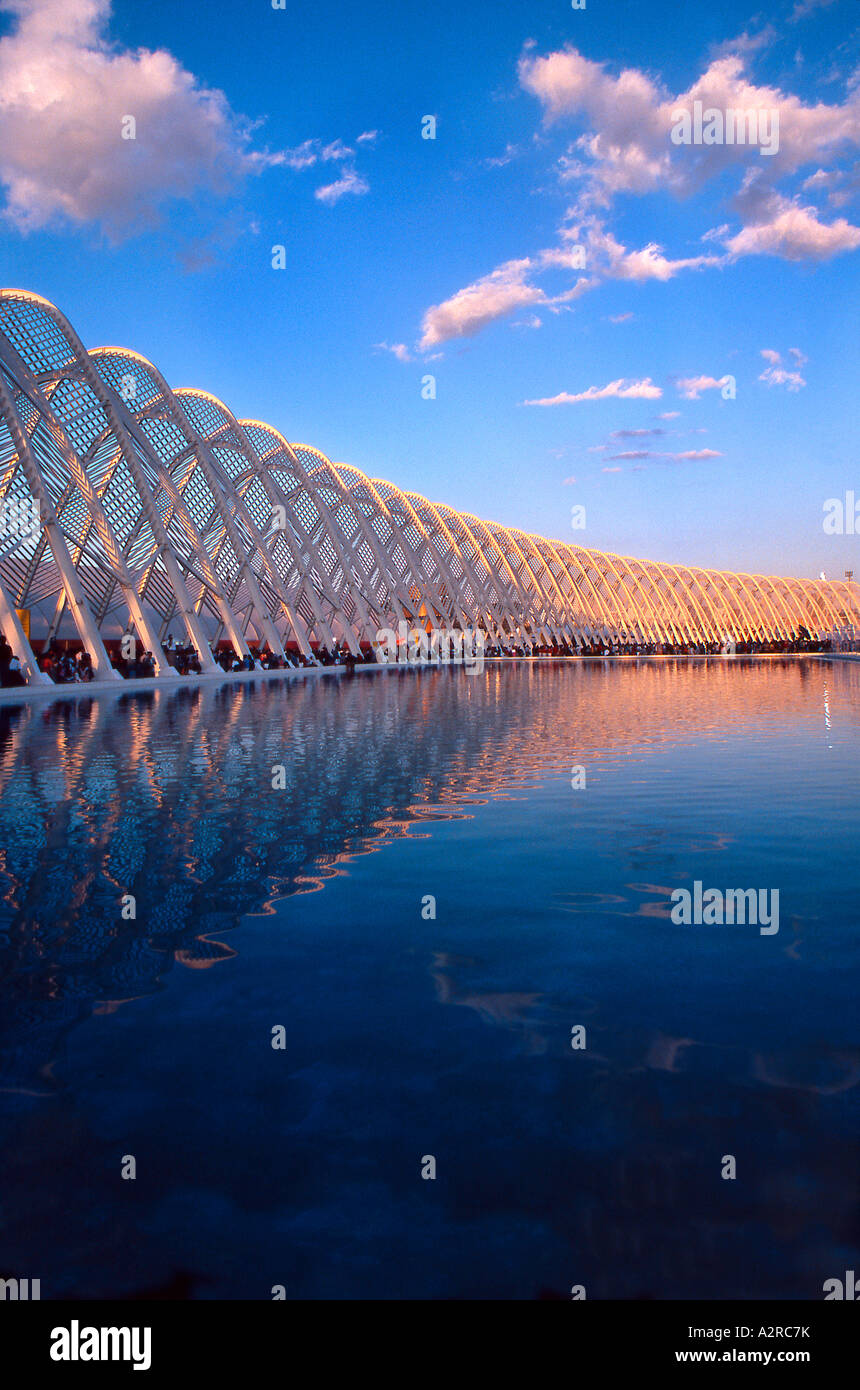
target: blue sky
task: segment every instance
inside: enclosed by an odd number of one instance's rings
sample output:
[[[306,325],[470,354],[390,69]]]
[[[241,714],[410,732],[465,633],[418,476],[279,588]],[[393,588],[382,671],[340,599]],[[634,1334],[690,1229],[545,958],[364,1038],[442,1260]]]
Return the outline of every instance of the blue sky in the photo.
[[[237,415],[269,420],[289,437],[462,510],[566,540],[650,558],[805,576],[860,568],[855,538],[824,535],[823,502],[860,485],[857,461],[860,220],[860,40],[852,0],[786,0],[761,14],[747,5],[589,0],[584,11],[553,4],[297,5],[258,0],[203,6],[183,0],[0,0],[0,282],[41,293],[61,306],[89,347],[115,343],[144,352],[176,386],[198,385],[222,397]],[[779,112],[779,147],[674,144],[672,122],[698,99],[705,109]],[[572,505],[586,505],[586,530],[571,530]],[[136,140],[121,139],[122,116],[135,116]],[[272,246],[285,246],[286,270],[272,269]],[[436,116],[436,139],[420,138],[424,116]],[[436,399],[421,397],[426,374],[436,377]]]

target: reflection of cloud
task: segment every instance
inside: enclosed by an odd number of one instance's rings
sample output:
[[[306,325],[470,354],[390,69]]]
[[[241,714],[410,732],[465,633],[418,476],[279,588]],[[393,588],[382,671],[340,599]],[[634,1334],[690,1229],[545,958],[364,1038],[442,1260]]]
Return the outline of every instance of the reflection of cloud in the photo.
[[[541,993],[488,993],[465,996],[451,1001],[459,1005],[473,1009],[481,1015],[485,1021],[507,1026],[517,1023],[525,1022],[524,1014],[530,1009],[543,997]]]
[[[457,1005],[471,1009],[477,1013],[484,1022],[511,1029],[518,1029],[523,1031],[532,1051],[544,1051],[546,1044],[543,1035],[535,1030],[527,1015],[544,996],[539,992],[461,992],[451,973],[452,969],[463,965],[474,966],[476,962],[442,952],[436,952],[430,972],[436,986],[437,998],[440,1003]]]
[[[757,1080],[769,1085],[824,1095],[838,1094],[852,1089],[860,1080],[860,1053],[846,1050],[833,1052],[820,1059],[812,1059],[806,1054],[790,1057],[775,1055],[753,1054],[752,1073]],[[834,1071],[842,1072],[829,1082],[817,1082],[810,1079],[808,1074],[822,1063]]]
[[[688,1047],[697,1045],[696,1040],[688,1038],[677,1038],[658,1034],[649,1047],[645,1059],[645,1065],[650,1068],[672,1072],[677,1072],[679,1068],[677,1064],[681,1052]]]

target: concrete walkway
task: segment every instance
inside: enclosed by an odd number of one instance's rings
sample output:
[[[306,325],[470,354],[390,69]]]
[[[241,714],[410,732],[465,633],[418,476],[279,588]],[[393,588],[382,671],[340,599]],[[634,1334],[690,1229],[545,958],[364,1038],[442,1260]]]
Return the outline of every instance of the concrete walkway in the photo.
[[[127,694],[159,690],[167,693],[203,686],[209,687],[269,681],[311,679],[349,675],[349,668],[342,666],[316,666],[284,669],[210,673],[169,678],[140,678],[61,685],[50,684],[0,689],[0,706],[106,696],[118,697]],[[807,659],[860,662],[860,653],[762,653],[732,656],[692,654],[685,658],[670,654],[654,655],[499,657],[484,657],[485,663],[537,662],[544,661],[667,661],[680,659],[734,661],[740,660]],[[357,676],[386,672],[425,669],[437,670],[467,664],[463,662],[426,663],[408,662],[385,664],[373,663],[356,665],[353,670]]]

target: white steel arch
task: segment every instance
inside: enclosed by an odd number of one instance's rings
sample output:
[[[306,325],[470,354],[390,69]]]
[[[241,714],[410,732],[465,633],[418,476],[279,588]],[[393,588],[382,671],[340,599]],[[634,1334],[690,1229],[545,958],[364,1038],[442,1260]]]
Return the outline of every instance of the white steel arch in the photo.
[[[172,675],[161,640],[178,625],[208,668],[214,664],[210,648],[223,635],[243,656],[254,643],[281,655],[289,642],[305,654],[343,642],[356,654],[392,624],[481,628],[493,644],[530,650],[538,643],[570,651],[609,641],[680,645],[752,640],[773,643],[860,629],[860,604],[855,584],[743,574],[635,559],[535,535],[466,514],[329,459],[311,445],[293,444],[263,421],[237,420],[224,403],[201,389],[172,390],[153,364],[126,348],[86,350],[60,310],[36,294],[0,290],[0,498],[5,516],[38,517],[32,528],[5,525],[0,536],[0,626],[11,628],[28,675],[39,676],[18,612],[27,609],[44,639],[70,623],[102,678],[114,675],[105,642],[133,630],[165,675]]]

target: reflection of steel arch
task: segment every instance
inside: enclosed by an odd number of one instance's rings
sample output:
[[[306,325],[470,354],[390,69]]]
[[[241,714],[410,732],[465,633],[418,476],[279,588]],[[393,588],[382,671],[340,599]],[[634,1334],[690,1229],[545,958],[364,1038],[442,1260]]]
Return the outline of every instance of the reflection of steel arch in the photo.
[[[50,638],[73,627],[102,677],[112,674],[104,639],[133,630],[168,675],[160,644],[168,631],[187,636],[208,669],[213,664],[208,646],[224,634],[242,654],[255,642],[279,651],[290,640],[306,653],[344,641],[355,652],[382,627],[397,622],[481,627],[502,646],[563,643],[573,647],[620,637],[671,644],[796,637],[803,628],[818,637],[860,626],[857,589],[848,583],[749,575],[645,561],[548,539],[459,512],[330,460],[312,446],[292,445],[272,427],[256,421],[238,422],[223,403],[201,390],[172,391],[153,365],[136,353],[111,347],[88,353],[58,309],[36,295],[4,290],[0,295],[0,499],[6,516],[29,515],[35,503],[39,522],[28,532],[6,525],[0,532],[0,622],[33,677],[36,663],[16,610],[29,609],[35,636]]]

